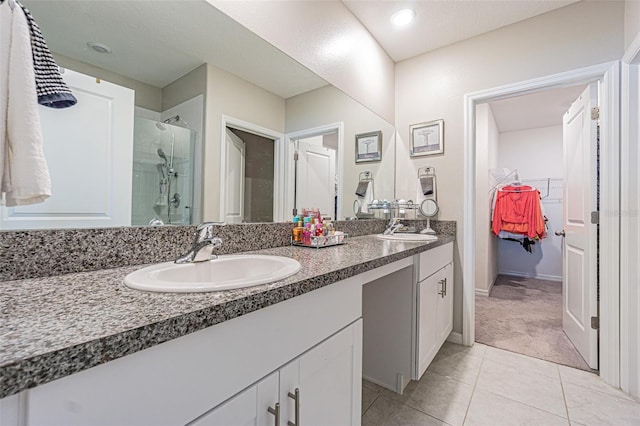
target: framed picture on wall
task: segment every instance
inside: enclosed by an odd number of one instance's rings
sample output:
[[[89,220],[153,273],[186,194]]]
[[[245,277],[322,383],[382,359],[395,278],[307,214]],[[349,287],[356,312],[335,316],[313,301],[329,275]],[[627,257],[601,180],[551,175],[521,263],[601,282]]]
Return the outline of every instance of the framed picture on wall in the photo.
[[[440,154],[444,154],[444,120],[435,120],[433,121],[416,124],[410,126],[410,155],[413,157]]]
[[[381,161],[382,149],[382,131],[375,131],[377,132],[372,132],[355,135],[355,163],[363,162]]]

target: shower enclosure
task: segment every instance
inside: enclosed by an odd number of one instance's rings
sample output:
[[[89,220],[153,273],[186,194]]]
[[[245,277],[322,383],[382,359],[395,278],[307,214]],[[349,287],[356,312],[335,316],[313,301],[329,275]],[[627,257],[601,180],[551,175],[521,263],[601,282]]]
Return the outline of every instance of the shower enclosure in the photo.
[[[187,124],[178,115],[161,122],[135,116],[134,127],[132,205],[132,226],[171,224],[190,224],[193,206],[193,188],[194,178],[193,174],[195,131],[185,128]]]

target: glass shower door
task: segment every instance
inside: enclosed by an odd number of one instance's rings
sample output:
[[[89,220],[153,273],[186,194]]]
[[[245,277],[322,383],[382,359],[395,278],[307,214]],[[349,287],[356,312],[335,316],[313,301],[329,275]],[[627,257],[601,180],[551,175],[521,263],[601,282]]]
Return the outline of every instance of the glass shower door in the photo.
[[[132,225],[136,226],[170,224],[191,224],[194,179],[193,172],[195,132],[187,128],[135,116],[134,129],[132,203]]]

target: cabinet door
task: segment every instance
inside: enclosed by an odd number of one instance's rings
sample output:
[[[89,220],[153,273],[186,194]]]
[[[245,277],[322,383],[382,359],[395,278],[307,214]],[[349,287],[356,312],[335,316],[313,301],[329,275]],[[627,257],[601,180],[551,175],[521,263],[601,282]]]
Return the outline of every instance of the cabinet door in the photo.
[[[320,425],[359,425],[361,417],[362,319],[354,323],[285,366],[280,371],[280,399],[282,410],[281,425],[296,422],[296,402],[293,397],[297,388],[299,397],[297,402],[299,413],[298,423],[305,426]]]
[[[418,369],[417,380],[422,376],[435,356],[439,348],[438,341],[438,335],[436,322],[437,310],[440,302],[438,292],[439,286],[439,282],[442,278],[442,270],[440,270],[418,283],[418,309],[417,313],[418,317],[417,338],[418,342],[417,346],[418,354]]]
[[[279,379],[278,374],[276,371],[256,384],[236,395],[227,401],[188,424],[191,426],[252,426],[276,424],[274,414],[269,412],[269,407],[274,408],[278,400],[278,391]]]
[[[437,310],[437,318],[436,322],[437,326],[437,342],[438,350],[447,339],[453,328],[453,264],[451,263],[444,268],[439,273],[438,291],[438,295],[437,299],[438,303]]]

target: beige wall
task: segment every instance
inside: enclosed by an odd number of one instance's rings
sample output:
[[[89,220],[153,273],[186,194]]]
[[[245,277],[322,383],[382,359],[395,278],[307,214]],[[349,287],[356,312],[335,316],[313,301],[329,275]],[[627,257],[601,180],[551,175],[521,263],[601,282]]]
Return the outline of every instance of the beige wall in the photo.
[[[477,266],[475,280],[475,288],[482,293],[488,292],[496,279],[498,274],[497,241],[490,228],[491,219],[490,215],[492,194],[490,190],[489,170],[498,167],[498,157],[499,133],[491,107],[487,104],[480,104],[476,110],[476,144],[477,148],[476,169],[476,226],[477,230],[476,249]]]
[[[341,203],[342,209],[342,216],[353,216],[353,202],[356,198],[355,193],[358,180],[358,174],[363,171],[371,171],[374,178],[375,192],[376,198],[394,200],[394,159],[395,130],[393,125],[387,122],[336,88],[330,85],[286,100],[286,132],[290,133],[344,121],[344,144],[343,151],[337,154],[343,156],[344,162],[344,171],[342,175],[344,192]],[[355,163],[355,135],[381,130],[383,135],[382,162]]]
[[[285,100],[271,93],[214,66],[207,65],[207,83],[205,109],[206,118],[205,125],[203,200],[203,220],[221,220],[219,212],[220,181],[220,153],[222,116],[224,115],[239,119],[270,130],[283,133],[285,120]]]
[[[182,103],[199,95],[204,95],[206,91],[207,73],[207,64],[202,65],[162,88],[162,111],[166,110]]]
[[[135,90],[135,105],[144,108],[158,112],[162,112],[162,93],[161,89],[119,74],[70,58],[66,56],[54,53],[54,59],[59,66],[66,68],[116,84]]]
[[[546,14],[401,62],[396,65],[396,126],[398,130],[397,197],[406,197],[415,191],[414,178],[419,167],[427,165],[436,167],[439,187],[438,199],[441,209],[438,218],[458,221],[454,318],[454,329],[461,332],[462,310],[462,274],[460,261],[464,230],[462,226],[463,216],[463,127],[464,123],[463,96],[467,93],[619,59],[623,51],[623,2],[579,2]],[[435,119],[445,119],[445,154],[440,156],[409,158],[409,125]]]
[[[625,9],[624,14],[625,18],[624,25],[625,35],[624,42],[625,50],[629,47],[634,38],[640,33],[640,0],[625,0]]]
[[[394,63],[371,35],[340,1],[279,1],[269,0],[257,2],[208,0],[213,5],[326,80],[371,109],[390,122],[394,122]]]

